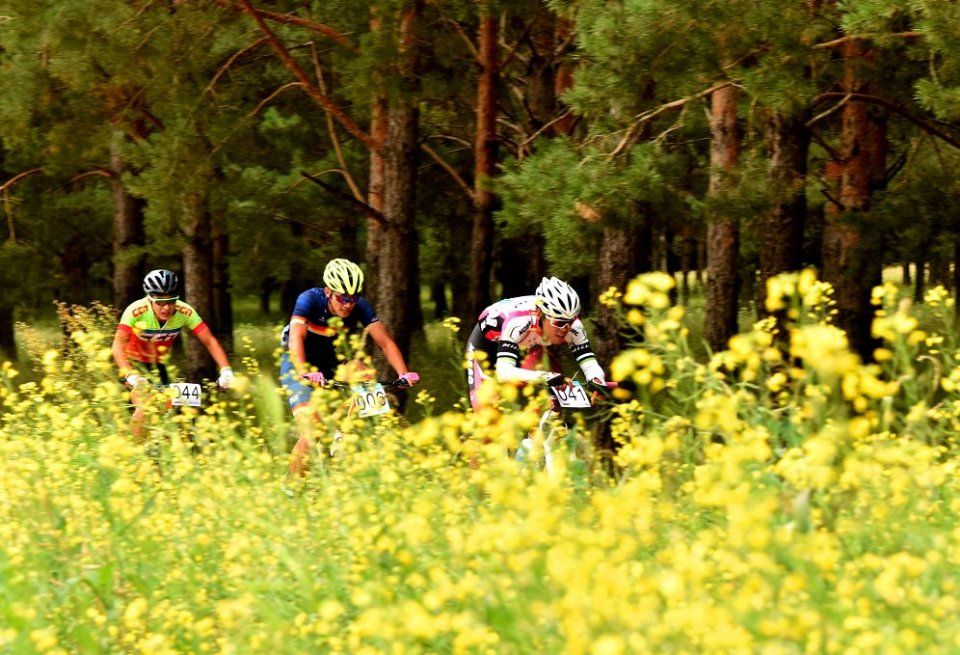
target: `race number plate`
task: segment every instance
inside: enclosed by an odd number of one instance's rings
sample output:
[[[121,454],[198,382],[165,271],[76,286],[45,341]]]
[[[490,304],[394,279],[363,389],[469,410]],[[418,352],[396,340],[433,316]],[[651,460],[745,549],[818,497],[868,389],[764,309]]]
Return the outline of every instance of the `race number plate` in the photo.
[[[551,387],[551,390],[557,399],[561,407],[566,408],[587,408],[591,407],[591,402],[586,391],[579,381],[573,381],[571,386],[565,388],[557,387]]]
[[[200,384],[194,383],[172,383],[169,385],[172,390],[172,405],[177,406],[201,407],[201,388]]]
[[[377,384],[369,387],[354,387],[355,394],[353,401],[360,417],[370,417],[384,414],[390,411],[389,401],[381,384]]]

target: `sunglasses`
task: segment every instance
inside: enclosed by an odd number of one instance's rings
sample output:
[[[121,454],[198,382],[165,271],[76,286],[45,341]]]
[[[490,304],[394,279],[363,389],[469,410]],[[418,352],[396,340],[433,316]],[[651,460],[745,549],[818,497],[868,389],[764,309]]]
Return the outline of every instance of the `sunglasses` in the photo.
[[[360,296],[357,294],[352,295],[335,293],[334,296],[340,304],[353,304],[358,302]]]
[[[547,320],[556,328],[560,329],[569,328],[573,323],[577,319],[558,319],[548,318]]]
[[[157,298],[151,297],[151,301],[156,304],[163,306],[175,305],[179,298],[178,296],[170,298]]]

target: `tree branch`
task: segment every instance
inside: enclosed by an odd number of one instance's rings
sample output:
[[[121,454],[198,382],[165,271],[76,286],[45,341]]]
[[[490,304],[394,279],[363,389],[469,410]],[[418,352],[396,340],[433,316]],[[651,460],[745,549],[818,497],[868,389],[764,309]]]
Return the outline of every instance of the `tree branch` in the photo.
[[[451,164],[444,159],[427,144],[421,144],[421,149],[427,154],[444,170],[450,175],[467,196],[471,202],[475,202],[475,198],[473,190],[470,186],[454,168]]]
[[[324,24],[295,16],[291,14],[283,14],[264,10],[254,9],[247,3],[242,0],[214,0],[216,5],[236,11],[248,13],[274,22],[302,27],[324,35],[343,46],[357,53],[358,48],[343,34]]]
[[[874,35],[876,34],[867,34],[849,35],[826,42],[815,44],[811,46],[814,49],[830,49],[847,43],[856,40],[864,40],[889,37],[896,37],[908,39],[920,38],[924,35],[918,31],[906,31],[897,33]]]
[[[238,59],[245,54],[255,49],[269,40],[264,36],[259,39],[252,44],[238,51],[229,57],[223,66],[220,67],[204,90],[202,96],[208,93],[215,94],[215,87],[218,81],[236,61]]]
[[[36,167],[19,173],[2,184],[0,184],[0,191],[5,191],[22,179],[31,175],[43,172],[43,167]]]
[[[884,107],[899,115],[924,130],[960,150],[960,140],[940,130],[928,122],[914,115],[902,107],[879,96],[875,96],[870,94],[856,93],[826,92],[814,98],[811,105],[815,105],[822,101],[840,97],[849,96],[849,101],[855,101],[866,102]]]
[[[524,149],[543,133],[548,129],[571,114],[571,110],[566,110],[542,126],[518,145],[518,152],[522,154],[517,158],[522,158],[522,155]]]
[[[838,103],[810,119],[805,123],[805,127],[809,128],[818,122],[828,117],[841,108],[851,99],[851,93],[846,93],[842,99]]]
[[[246,9],[247,13],[251,16],[285,65],[290,69],[308,94],[326,111],[332,115],[348,132],[367,146],[371,150],[378,151],[382,146],[363,130],[313,84],[305,72],[293,58],[278,38],[267,25],[259,12],[252,7],[249,0],[238,0]]]
[[[33,174],[40,173],[44,170],[41,166],[19,173],[0,186],[0,191],[8,226],[8,243],[16,243],[16,236],[15,225],[12,208],[12,203],[9,196],[9,189],[20,180],[25,178]]]
[[[344,178],[347,184],[354,196],[358,201],[363,201],[364,196],[360,190],[353,177],[348,170],[332,116],[328,113],[325,114],[329,135],[339,164]],[[320,91],[326,96],[327,92],[317,51],[315,45],[311,43],[311,53],[316,77]]]
[[[615,158],[634,143],[646,123],[667,111],[681,107],[692,101],[708,96],[714,92],[735,84],[735,81],[727,81],[717,83],[698,93],[663,104],[656,108],[637,115],[635,121],[627,130],[624,136],[613,151],[607,156],[611,159]]]
[[[112,179],[117,175],[113,172],[103,168],[98,167],[77,175],[68,180],[70,184],[86,178],[96,176]]]
[[[390,225],[383,213],[366,203],[339,189],[332,185],[328,184],[319,178],[310,174],[305,172],[301,172],[302,176],[311,181],[335,196],[347,202],[370,218],[376,221],[385,228],[390,226]],[[344,171],[339,171],[342,175]]]
[[[258,104],[247,116],[247,118],[251,118],[257,115],[263,108],[265,106],[287,89],[302,86],[300,82],[291,82],[281,86],[275,90]]]

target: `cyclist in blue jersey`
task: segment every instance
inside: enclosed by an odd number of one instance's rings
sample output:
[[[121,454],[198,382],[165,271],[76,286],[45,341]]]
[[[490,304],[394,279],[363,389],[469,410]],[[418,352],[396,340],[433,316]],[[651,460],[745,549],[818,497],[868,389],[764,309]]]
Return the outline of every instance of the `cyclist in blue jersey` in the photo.
[[[283,331],[280,376],[281,382],[288,394],[290,406],[297,421],[300,437],[293,451],[290,467],[291,474],[298,476],[304,473],[304,459],[310,448],[310,429],[319,417],[308,411],[312,389],[333,379],[340,361],[333,344],[339,330],[329,325],[329,319],[335,316],[342,319],[343,329],[350,330],[360,325],[365,328],[399,377],[409,386],[419,383],[419,375],[408,370],[404,357],[367,300],[361,296],[364,278],[360,266],[346,259],[338,258],[328,262],[323,274],[324,287],[316,287],[303,292],[297,299],[290,322]]]

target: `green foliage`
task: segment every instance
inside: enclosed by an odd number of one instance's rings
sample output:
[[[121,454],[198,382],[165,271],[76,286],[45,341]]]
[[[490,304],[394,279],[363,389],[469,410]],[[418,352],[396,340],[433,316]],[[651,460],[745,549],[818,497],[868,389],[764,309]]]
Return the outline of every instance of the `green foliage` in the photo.
[[[534,155],[509,166],[495,186],[504,207],[496,214],[507,235],[541,230],[546,238],[546,253],[552,269],[562,276],[573,277],[589,269],[595,260],[595,246],[603,224],[629,225],[636,220],[639,205],[659,206],[667,203],[672,197],[659,168],[661,155],[653,144],[632,149],[629,157],[616,161],[598,148],[577,149],[568,140],[556,139],[545,145]]]

